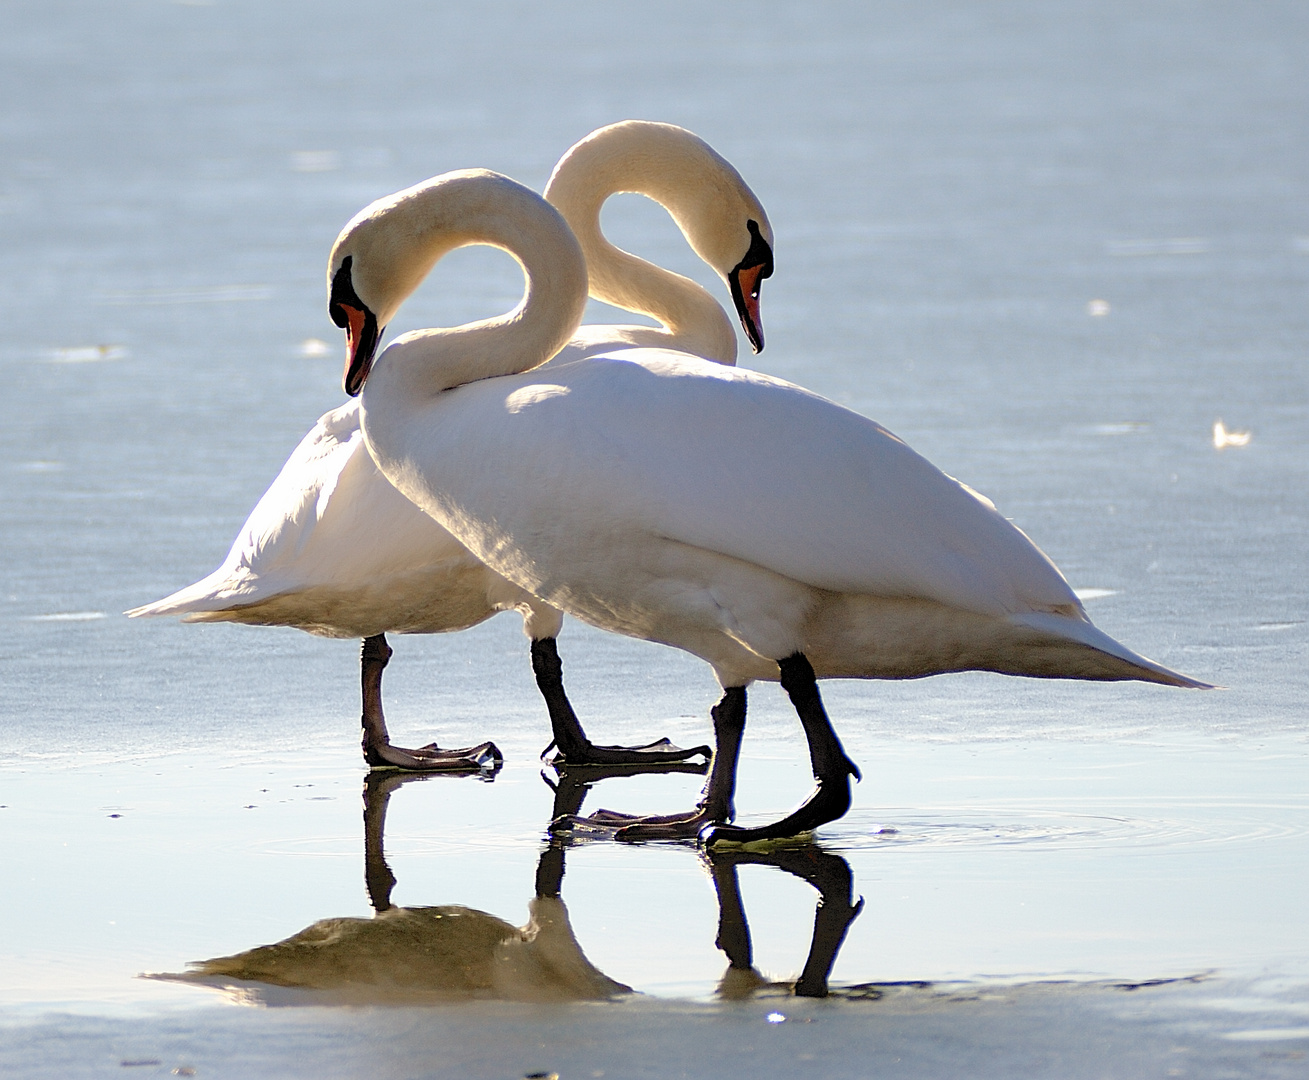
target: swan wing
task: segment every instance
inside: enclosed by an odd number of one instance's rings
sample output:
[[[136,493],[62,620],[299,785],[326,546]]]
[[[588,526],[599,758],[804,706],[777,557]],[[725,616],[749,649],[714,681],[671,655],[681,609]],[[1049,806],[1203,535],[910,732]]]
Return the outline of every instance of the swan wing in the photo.
[[[414,451],[420,459],[444,453],[450,465],[428,475],[433,511],[513,577],[506,551],[518,550],[575,574],[586,570],[568,563],[574,533],[596,538],[622,533],[669,540],[741,559],[821,589],[899,597],[924,597],[971,611],[1000,615],[1029,611],[1080,612],[1080,603],[1051,561],[983,497],[937,469],[890,432],[864,417],[783,380],[661,349],[632,349],[464,386],[441,397],[431,424],[414,426],[415,438],[442,444]]]

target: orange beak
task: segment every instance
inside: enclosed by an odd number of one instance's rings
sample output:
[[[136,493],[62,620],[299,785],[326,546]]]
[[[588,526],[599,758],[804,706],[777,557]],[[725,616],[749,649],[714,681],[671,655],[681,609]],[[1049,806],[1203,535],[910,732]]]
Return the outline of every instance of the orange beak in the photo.
[[[347,353],[343,378],[344,391],[351,397],[357,396],[362,390],[370,371],[380,336],[371,313],[347,304],[341,304],[340,307],[346,318]]]
[[[750,219],[746,225],[752,241],[746,254],[728,276],[729,289],[740,320],[753,351],[757,354],[763,350],[764,342],[759,300],[762,280],[772,275],[774,266],[772,248],[763,236],[756,221]]]
[[[376,350],[383,331],[378,327],[376,317],[355,291],[352,280],[353,257],[347,255],[333,275],[330,288],[328,307],[329,318],[346,332],[347,352],[343,381],[345,392],[352,397],[360,393],[370,372]]]
[[[764,340],[760,310],[760,295],[762,280],[766,275],[764,266],[760,265],[740,270],[737,274],[739,289],[738,313],[744,330],[753,350],[757,354],[763,350]]]

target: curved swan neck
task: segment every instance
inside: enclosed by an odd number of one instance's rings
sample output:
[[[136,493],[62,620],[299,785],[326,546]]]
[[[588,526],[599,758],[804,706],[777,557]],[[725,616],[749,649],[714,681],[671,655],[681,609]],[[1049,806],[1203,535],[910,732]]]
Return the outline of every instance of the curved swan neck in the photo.
[[[629,121],[600,129],[574,146],[557,165],[544,194],[570,223],[586,255],[591,295],[599,300],[657,319],[670,337],[669,344],[729,365],[735,362],[737,346],[733,324],[716,300],[699,284],[620,249],[605,239],[600,226],[600,210],[610,195],[629,192],[648,196],[667,209],[697,254],[724,276],[736,260],[725,264],[710,235],[742,202],[737,190],[750,191],[730,164],[691,132],[671,125]]]
[[[352,253],[357,292],[366,301],[375,295],[377,308],[388,319],[443,255],[459,247],[480,244],[504,249],[522,265],[526,286],[522,301],[507,314],[457,327],[419,331],[401,336],[380,355],[366,385],[375,401],[388,387],[411,399],[427,397],[467,382],[528,370],[547,361],[569,341],[580,323],[586,300],[586,264],[578,243],[561,215],[532,191],[499,174],[479,170],[445,174],[371,206],[349,225],[334,249],[333,266]]]

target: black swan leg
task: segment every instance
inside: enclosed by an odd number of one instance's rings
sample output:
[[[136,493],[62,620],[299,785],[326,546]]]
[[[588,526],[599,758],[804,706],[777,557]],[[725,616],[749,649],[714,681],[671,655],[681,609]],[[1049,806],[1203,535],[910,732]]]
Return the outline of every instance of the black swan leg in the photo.
[[[487,742],[471,747],[456,749],[441,749],[435,743],[416,749],[407,749],[393,745],[390,741],[383,713],[381,687],[383,672],[393,652],[382,633],[364,639],[361,653],[362,717],[362,750],[366,763],[372,768],[390,768],[416,772],[445,772],[466,773],[498,770],[503,763],[503,756],[493,743]]]
[[[584,766],[642,765],[685,762],[689,759],[699,757],[707,761],[712,754],[707,744],[684,750],[665,739],[646,745],[633,747],[598,745],[588,739],[565,693],[562,676],[562,665],[555,638],[538,638],[531,642],[531,660],[537,683],[547,706],[553,733],[553,743],[542,753],[544,758],[553,746],[558,752],[551,762],[556,765]]]
[[[781,682],[798,714],[808,742],[816,789],[802,805],[780,821],[758,828],[745,828],[724,824],[706,830],[703,839],[706,844],[733,843],[741,844],[789,838],[809,833],[821,825],[840,818],[848,811],[851,801],[849,777],[861,778],[857,766],[847,757],[824,709],[812,666],[802,652],[780,660]]]
[[[707,825],[731,820],[734,812],[733,803],[736,769],[746,717],[746,692],[744,686],[725,689],[723,699],[712,709],[717,750],[713,754],[709,777],[696,808],[686,813],[665,816],[628,815],[602,810],[589,817],[563,819],[555,824],[558,830],[580,830],[605,833],[624,841],[663,839],[695,839]]]

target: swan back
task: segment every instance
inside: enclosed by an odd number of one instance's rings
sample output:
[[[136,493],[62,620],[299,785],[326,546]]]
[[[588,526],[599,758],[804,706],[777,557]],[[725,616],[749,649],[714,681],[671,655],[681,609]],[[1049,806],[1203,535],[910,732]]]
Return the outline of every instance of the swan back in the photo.
[[[549,369],[549,382],[533,373],[500,383],[466,388],[425,434],[428,460],[461,460],[406,492],[498,571],[558,607],[583,574],[601,590],[625,590],[633,553],[658,552],[672,544],[741,561],[808,586],[834,592],[923,599],[989,616],[1052,610],[1077,617],[1081,604],[1051,561],[983,497],[945,475],[878,424],[792,384],[749,370],[725,367],[672,351],[633,349]],[[533,463],[511,474],[496,460]],[[512,552],[540,552],[530,567]]]

